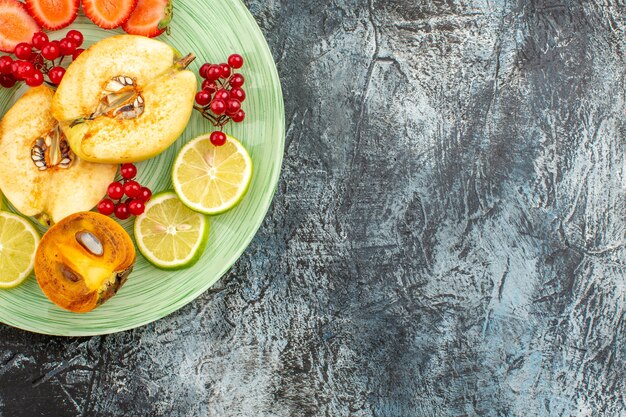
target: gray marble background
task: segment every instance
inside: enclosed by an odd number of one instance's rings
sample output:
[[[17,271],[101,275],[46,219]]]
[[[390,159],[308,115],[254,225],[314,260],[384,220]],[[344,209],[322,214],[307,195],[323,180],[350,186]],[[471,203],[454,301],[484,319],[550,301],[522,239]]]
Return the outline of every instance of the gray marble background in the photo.
[[[272,208],[253,243],[232,270],[215,288],[170,317],[131,332],[92,338],[51,338],[0,326],[0,415],[9,416],[626,416],[625,253],[625,88],[626,4],[622,1],[410,0],[248,0],[248,5],[267,37],[281,73],[286,103],[287,131],[284,170]]]

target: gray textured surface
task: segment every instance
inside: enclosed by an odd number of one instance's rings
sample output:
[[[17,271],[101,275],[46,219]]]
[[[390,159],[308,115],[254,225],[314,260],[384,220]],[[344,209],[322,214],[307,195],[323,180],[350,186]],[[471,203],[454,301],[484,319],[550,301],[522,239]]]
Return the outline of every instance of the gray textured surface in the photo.
[[[251,0],[248,4],[267,36],[281,72],[286,102],[288,126],[284,171],[273,207],[251,247],[217,287],[172,316],[134,331],[102,337],[71,339],[43,337],[0,326],[0,414],[4,416],[69,415],[264,416],[626,416],[625,245],[624,77],[626,26],[623,1],[475,1]]]

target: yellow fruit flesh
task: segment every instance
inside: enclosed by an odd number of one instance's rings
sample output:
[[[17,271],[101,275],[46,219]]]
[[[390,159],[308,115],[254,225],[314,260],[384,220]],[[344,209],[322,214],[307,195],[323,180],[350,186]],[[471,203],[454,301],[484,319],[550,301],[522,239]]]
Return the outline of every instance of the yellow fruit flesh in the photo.
[[[114,295],[125,281],[135,261],[135,250],[131,238],[121,226],[109,217],[93,212],[81,212],[67,217],[49,229],[43,237],[37,249],[35,261],[35,274],[42,291],[51,301],[63,308],[77,312],[90,311]],[[100,254],[79,241],[78,235],[90,232],[101,245]]]
[[[73,213],[90,209],[95,206],[105,193],[108,185],[114,179],[117,169],[116,165],[95,164],[76,158],[68,169],[53,167],[41,172],[31,160],[31,150],[34,142],[54,128],[56,122],[49,111],[54,91],[44,86],[28,90],[6,114],[0,123],[0,157],[3,162],[0,166],[0,187],[8,200],[24,215],[35,216],[44,213],[55,222]]]
[[[76,247],[64,245],[57,245],[57,251],[61,258],[63,263],[68,266],[74,271],[80,271],[84,279],[85,286],[90,290],[96,290],[102,288],[105,282],[111,280],[114,276],[115,271],[111,268],[111,264],[102,264],[100,260],[84,256],[84,251]]]
[[[146,104],[144,113],[136,119],[121,120],[105,116],[70,127],[68,123],[62,124],[73,150],[82,158],[89,161],[117,163],[141,161],[152,157],[166,149],[184,130],[193,110],[192,104],[195,96],[196,78],[190,71],[177,71],[174,73],[163,75],[147,86],[141,93]]]
[[[193,209],[203,207],[208,208],[225,207],[238,201],[247,186],[251,169],[250,162],[243,150],[237,147],[232,140],[227,141],[225,145],[218,147],[213,146],[207,137],[203,140],[197,141],[180,156],[181,162],[176,164],[175,175],[176,189],[185,196],[185,200],[195,205]]]
[[[83,52],[68,69],[54,99],[52,107],[54,116],[59,120],[73,150],[79,156],[88,161],[104,163],[120,163],[148,159],[160,153],[173,143],[184,130],[191,115],[197,84],[195,76],[191,71],[183,70],[176,64],[177,56],[174,50],[163,42],[139,36],[119,35],[102,40]],[[133,119],[116,119],[109,116],[102,116],[74,125],[75,120],[90,118],[104,94],[104,88],[110,80],[118,76],[126,76],[132,79],[139,95],[144,99],[145,107],[144,113]]]
[[[153,248],[152,251],[156,257],[164,261],[169,262],[184,258],[189,255],[189,250],[196,244],[198,237],[197,229],[200,227],[200,223],[195,213],[187,209],[176,199],[166,200],[147,215],[142,225],[142,233],[144,244],[148,247]],[[189,228],[187,231],[180,228],[182,224],[186,225],[184,229]],[[170,233],[167,233],[169,227],[173,229]]]
[[[135,222],[135,235],[139,248],[146,257],[157,266],[168,268],[185,266],[192,263],[199,258],[206,242],[209,227],[204,216],[191,210],[182,204],[174,193],[168,192],[154,197],[148,205],[144,214]]]
[[[70,122],[79,118],[89,116],[96,108],[101,97],[103,88],[108,81],[117,76],[124,75],[135,78],[138,86],[148,85],[155,77],[168,71],[176,58],[174,50],[165,43],[138,36],[126,35],[118,35],[101,40],[84,51],[68,68],[54,98],[52,106],[54,116],[60,121]]]
[[[0,238],[0,270],[3,276],[15,276],[27,269],[35,247],[35,240],[32,235],[23,233],[23,226],[19,223],[11,219],[0,218],[0,230],[2,230]]]
[[[0,288],[8,288],[17,285],[23,281],[32,270],[34,259],[34,254],[39,240],[39,236],[32,226],[25,220],[10,213],[2,212],[0,215]]]

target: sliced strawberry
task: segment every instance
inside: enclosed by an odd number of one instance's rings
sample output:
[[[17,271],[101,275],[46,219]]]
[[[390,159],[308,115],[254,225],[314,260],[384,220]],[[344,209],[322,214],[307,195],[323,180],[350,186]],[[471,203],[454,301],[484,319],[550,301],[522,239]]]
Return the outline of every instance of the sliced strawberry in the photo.
[[[80,0],[25,0],[26,6],[31,16],[44,28],[50,30],[57,30],[69,26],[77,17]]]
[[[0,51],[12,53],[17,45],[22,42],[30,43],[34,34],[40,30],[37,23],[28,13],[24,5],[16,0],[0,0]]]
[[[171,21],[173,13],[171,0],[139,0],[136,8],[128,21],[123,25],[123,29],[130,34],[152,37],[158,36],[164,32]]]
[[[82,2],[84,14],[98,26],[105,29],[113,29],[125,23],[129,18],[133,12],[137,4],[137,0],[83,0]]]

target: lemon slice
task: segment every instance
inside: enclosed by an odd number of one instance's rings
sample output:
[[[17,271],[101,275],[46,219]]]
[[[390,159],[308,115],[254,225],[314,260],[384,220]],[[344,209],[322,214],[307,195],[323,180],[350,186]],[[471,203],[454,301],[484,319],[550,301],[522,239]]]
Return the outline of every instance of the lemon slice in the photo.
[[[22,283],[32,272],[34,265],[36,251],[40,238],[38,233],[34,227],[25,219],[17,215],[8,212],[0,211],[0,288],[9,288],[14,287]]]
[[[134,233],[137,245],[143,256],[152,264],[163,269],[178,269],[190,266],[199,259],[206,245],[209,229],[209,224],[205,216],[190,209],[184,205],[173,191],[156,194],[146,205],[144,214],[136,218],[134,226]]]
[[[209,135],[204,135],[196,138],[187,143],[180,151],[176,158],[172,174],[174,187],[176,192],[185,205],[196,211],[207,214],[217,214],[222,213],[233,207],[241,201],[250,183],[252,175],[252,161],[248,153],[240,142],[228,135],[226,143],[222,146],[214,146],[210,141]]]

